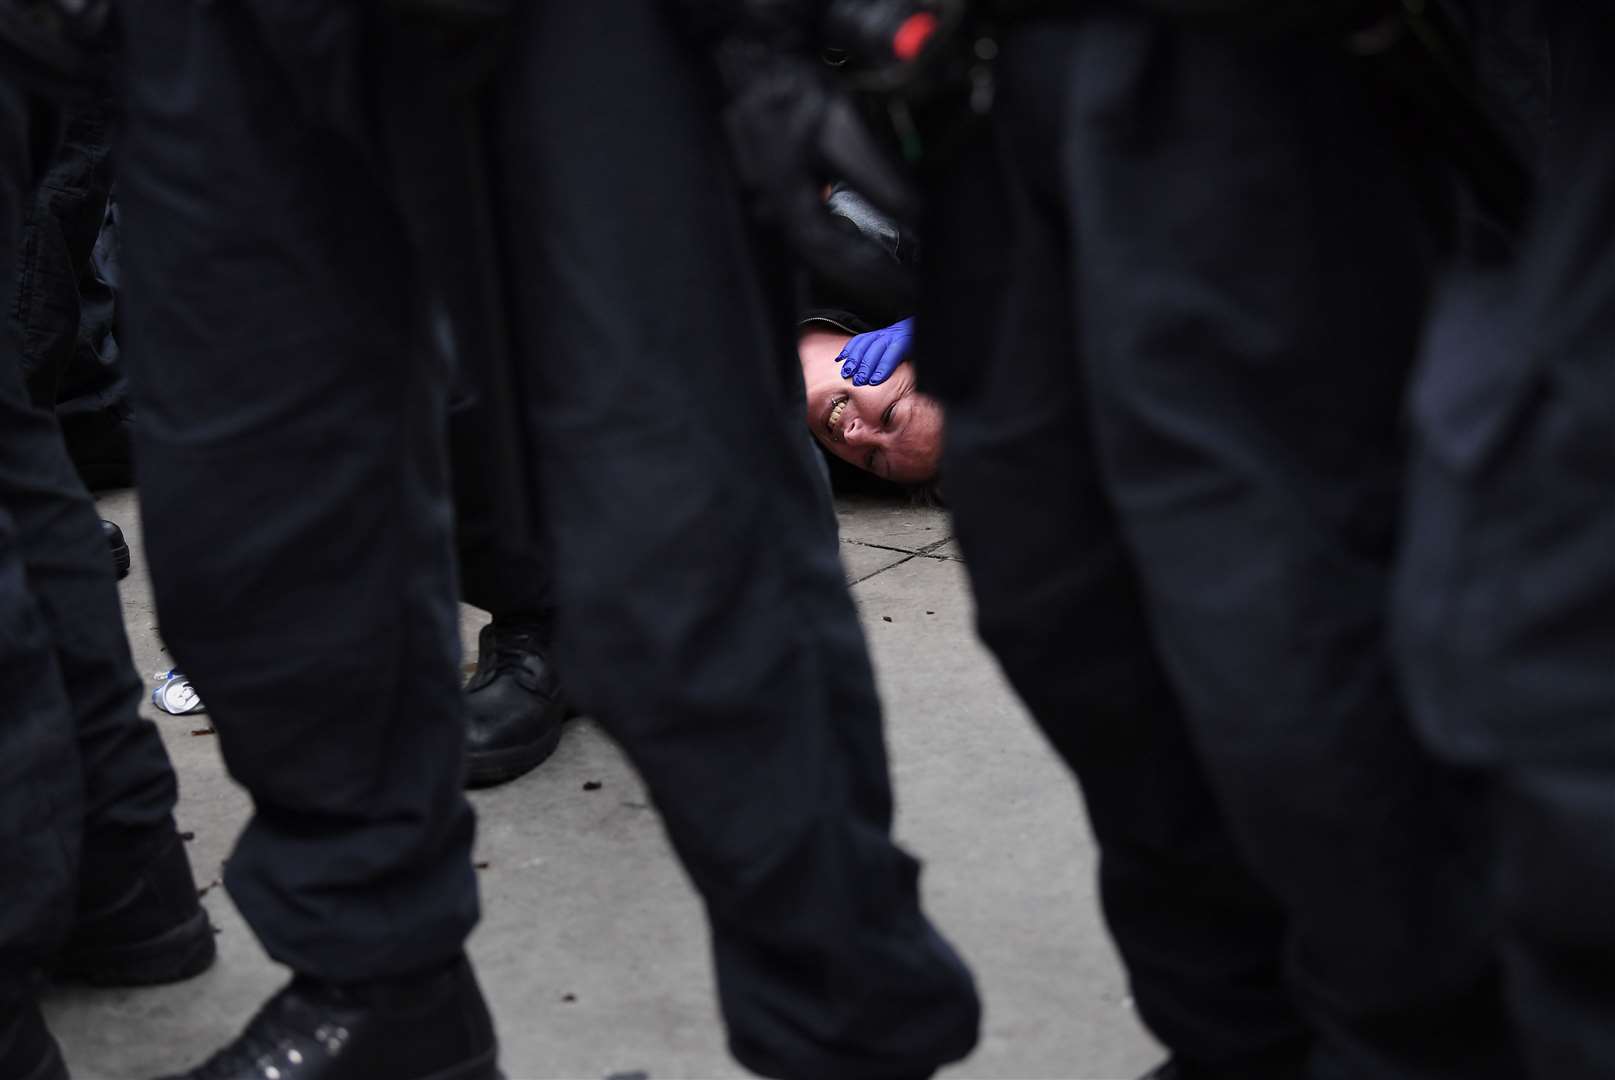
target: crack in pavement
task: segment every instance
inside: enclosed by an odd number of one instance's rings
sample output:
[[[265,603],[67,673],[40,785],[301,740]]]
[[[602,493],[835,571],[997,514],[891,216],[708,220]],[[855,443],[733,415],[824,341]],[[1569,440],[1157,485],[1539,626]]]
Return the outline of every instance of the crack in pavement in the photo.
[[[917,550],[901,548],[870,542],[846,539],[842,539],[841,543],[859,546],[902,554],[906,557],[848,582],[850,588],[918,558],[925,558],[937,561],[963,561],[953,556],[931,554],[948,543],[954,538],[950,534]]]

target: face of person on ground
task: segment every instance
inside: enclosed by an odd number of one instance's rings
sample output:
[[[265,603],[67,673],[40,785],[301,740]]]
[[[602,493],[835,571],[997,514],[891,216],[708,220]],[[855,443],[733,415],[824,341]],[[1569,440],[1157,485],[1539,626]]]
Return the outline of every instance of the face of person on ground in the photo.
[[[914,389],[914,368],[906,361],[898,366],[882,385],[857,386],[839,376],[841,365],[836,358],[850,336],[829,330],[810,330],[801,337],[799,350],[806,390],[808,425],[819,442],[840,459],[897,483],[922,483],[937,475],[942,450],[943,414],[939,403]]]

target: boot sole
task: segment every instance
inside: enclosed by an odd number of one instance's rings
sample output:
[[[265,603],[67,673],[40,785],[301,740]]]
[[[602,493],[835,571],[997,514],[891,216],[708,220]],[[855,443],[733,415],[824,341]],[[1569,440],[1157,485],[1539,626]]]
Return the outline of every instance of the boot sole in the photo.
[[[160,936],[131,944],[97,949],[93,953],[67,954],[57,969],[57,977],[103,987],[144,986],[176,982],[195,976],[212,965],[217,951],[213,928],[204,909],[199,909],[193,916]]]
[[[560,742],[562,725],[557,724],[545,737],[535,742],[507,749],[468,753],[466,757],[467,767],[465,786],[474,789],[498,785],[514,779],[532,770],[549,758],[556,750]]]
[[[108,545],[115,565],[118,579],[121,580],[129,574],[131,567],[131,554],[127,542],[123,542],[114,546]]]

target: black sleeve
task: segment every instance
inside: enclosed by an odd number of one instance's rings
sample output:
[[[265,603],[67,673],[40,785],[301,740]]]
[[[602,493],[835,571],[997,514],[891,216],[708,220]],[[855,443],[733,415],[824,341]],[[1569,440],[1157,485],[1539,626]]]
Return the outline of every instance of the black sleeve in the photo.
[[[816,273],[809,278],[807,304],[801,318],[804,323],[817,312],[818,321],[828,322],[854,334],[884,327],[911,315],[915,307],[915,280],[913,266],[918,247],[910,231],[903,229],[853,190],[837,183],[826,204],[834,219],[845,229],[848,259],[838,274]],[[897,264],[909,271],[902,275],[903,287],[894,289],[858,271],[870,259]]]

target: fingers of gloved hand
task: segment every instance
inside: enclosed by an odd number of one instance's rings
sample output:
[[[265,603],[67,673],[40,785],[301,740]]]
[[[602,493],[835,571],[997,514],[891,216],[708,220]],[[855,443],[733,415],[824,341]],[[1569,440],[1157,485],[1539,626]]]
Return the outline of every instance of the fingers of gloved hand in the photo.
[[[839,358],[845,361],[841,373],[842,377],[851,379],[855,385],[877,385],[883,382],[906,357],[912,333],[912,317],[882,329],[858,335],[849,340]]]
[[[875,335],[871,333],[855,335],[847,342],[838,358],[843,362],[841,373],[842,378],[851,378],[862,368],[866,355],[874,342]]]
[[[851,365],[851,371],[843,371],[843,377],[851,379],[854,385],[862,386],[867,384],[878,363],[878,359],[888,344],[888,340],[883,331],[876,331],[862,336],[866,339],[860,343],[855,363]]]
[[[890,347],[891,341],[890,335],[883,332],[877,335],[872,343],[862,354],[859,365],[852,377],[853,384],[857,386],[865,385],[878,381],[875,376],[880,369],[882,358]]]
[[[891,373],[906,357],[909,341],[908,336],[898,333],[893,333],[886,336],[877,349],[871,349],[865,371],[861,372],[859,378],[864,378],[869,385],[877,385],[885,381]]]
[[[884,344],[878,341],[863,352],[856,367],[848,377],[854,385],[859,386],[868,384],[871,373],[875,367],[876,359]]]

